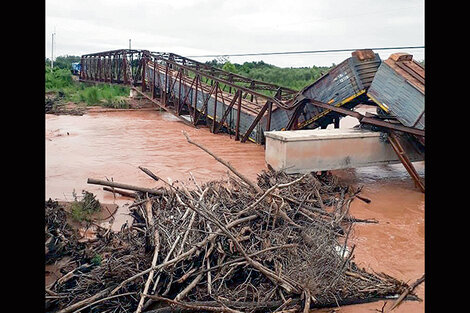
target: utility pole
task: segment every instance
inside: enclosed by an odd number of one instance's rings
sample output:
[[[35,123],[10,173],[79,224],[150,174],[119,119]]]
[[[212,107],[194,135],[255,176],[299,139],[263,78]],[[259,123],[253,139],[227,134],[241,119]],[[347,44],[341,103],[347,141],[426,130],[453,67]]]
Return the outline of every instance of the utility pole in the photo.
[[[129,39],[129,50],[131,50],[131,39]]]
[[[51,49],[52,47],[51,52],[51,73],[53,70],[53,64],[54,56],[53,52],[54,46],[54,41],[55,29],[54,27],[54,32],[52,34],[52,42]]]

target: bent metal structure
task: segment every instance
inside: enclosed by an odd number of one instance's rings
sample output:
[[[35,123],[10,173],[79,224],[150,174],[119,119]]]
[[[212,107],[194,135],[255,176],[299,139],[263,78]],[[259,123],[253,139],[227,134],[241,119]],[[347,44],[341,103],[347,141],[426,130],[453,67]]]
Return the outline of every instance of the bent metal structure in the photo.
[[[332,123],[338,126],[340,118],[345,115],[357,116],[351,109],[361,103],[375,104],[368,99],[366,93],[381,63],[379,56],[370,50],[356,50],[352,56],[333,68],[313,83],[298,91],[234,74],[200,62],[171,53],[152,52],[145,50],[134,50],[124,49],[83,55],[81,61],[80,82],[98,82],[129,85],[163,109],[169,111],[194,125],[205,124],[209,125],[212,132],[217,133],[223,129],[227,132],[235,134],[235,139],[243,142],[250,140],[259,143],[264,143],[263,131],[314,128],[323,128]],[[382,127],[389,128],[424,137],[424,130],[388,122],[368,117],[362,122]]]
[[[418,125],[406,123],[398,110],[385,111],[385,116],[365,114],[365,116],[351,110],[358,104],[384,105],[376,99],[380,99],[381,86],[387,86],[388,73],[383,72],[385,67],[378,54],[368,49],[354,51],[349,58],[334,67],[314,82],[299,91],[245,77],[172,53],[153,52],[146,50],[123,49],[83,55],[81,61],[80,82],[120,84],[127,85],[163,109],[172,113],[186,123],[196,126],[202,124],[209,126],[212,133],[223,131],[234,135],[235,139],[244,142],[248,140],[261,144],[265,142],[264,132],[274,130],[287,130],[324,128],[333,123],[338,129],[340,118],[347,115],[358,118],[360,123],[371,129],[389,133],[389,140],[405,166],[412,176],[417,176],[409,160],[400,148],[397,135],[413,142],[418,150],[424,154],[424,122]],[[411,108],[416,105],[413,101],[414,97],[408,97],[408,104]],[[374,79],[380,70],[380,84],[374,84]],[[400,53],[400,60],[404,59],[408,60],[413,56],[405,57]],[[379,87],[368,93],[371,85]],[[424,86],[424,73],[421,81]],[[425,105],[420,101],[418,106]],[[387,93],[394,92],[386,89]]]

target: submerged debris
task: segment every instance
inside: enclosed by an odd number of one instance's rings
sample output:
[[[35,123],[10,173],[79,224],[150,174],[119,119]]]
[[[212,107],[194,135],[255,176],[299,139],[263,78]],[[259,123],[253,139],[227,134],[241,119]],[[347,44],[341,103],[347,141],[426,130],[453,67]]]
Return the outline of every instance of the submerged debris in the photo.
[[[371,220],[357,220],[349,214],[349,206],[359,191],[339,183],[334,176],[311,173],[303,175],[288,175],[270,170],[259,174],[256,190],[238,178],[233,177],[200,185],[192,177],[192,188],[182,183],[167,184],[154,193],[136,191],[131,211],[133,222],[116,233],[100,227],[97,232],[97,240],[83,244],[78,243],[73,230],[67,227],[64,212],[54,202],[46,201],[46,249],[53,241],[59,247],[54,254],[46,253],[46,263],[50,263],[65,255],[72,257],[71,265],[63,271],[64,276],[46,288],[46,307],[48,312],[72,312],[79,309],[83,312],[172,312],[176,311],[259,312],[272,312],[279,308],[302,310],[315,307],[327,307],[375,300],[403,293],[408,285],[382,273],[369,273],[354,264],[354,247],[347,246],[354,222],[376,222]]]

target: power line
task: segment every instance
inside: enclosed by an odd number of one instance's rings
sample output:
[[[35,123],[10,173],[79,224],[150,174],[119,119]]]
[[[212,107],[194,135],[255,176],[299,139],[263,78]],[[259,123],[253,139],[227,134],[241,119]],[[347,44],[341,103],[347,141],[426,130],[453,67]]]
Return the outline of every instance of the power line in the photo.
[[[409,46],[407,47],[389,47],[371,48],[339,49],[319,50],[299,51],[277,52],[250,53],[238,54],[219,54],[209,55],[187,56],[192,58],[203,57],[217,57],[238,56],[250,56],[271,55],[275,55],[298,54],[312,54],[319,53],[342,52],[348,52],[362,49],[381,50],[390,50],[413,49],[420,49],[425,47],[423,46]]]

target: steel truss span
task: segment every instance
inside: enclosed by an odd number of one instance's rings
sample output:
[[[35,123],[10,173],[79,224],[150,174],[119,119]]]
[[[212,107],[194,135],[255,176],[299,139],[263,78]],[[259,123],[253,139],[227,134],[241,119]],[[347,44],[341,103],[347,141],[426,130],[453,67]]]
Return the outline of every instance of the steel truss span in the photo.
[[[339,118],[347,115],[357,116],[351,109],[360,103],[375,104],[367,97],[367,91],[381,63],[379,56],[369,49],[353,51],[352,56],[333,68],[313,83],[299,91],[235,74],[173,53],[155,52],[144,50],[121,49],[82,55],[81,62],[80,82],[119,84],[129,86],[163,109],[172,113],[191,125],[207,124],[212,132],[217,133],[223,131],[234,135],[235,139],[244,142],[248,140],[261,144],[265,143],[264,132],[272,130],[285,130],[323,128],[332,123],[339,128]],[[374,125],[378,130],[403,132],[412,136],[422,137],[421,141],[424,145],[424,130],[385,121],[376,116],[359,118],[361,123]]]

